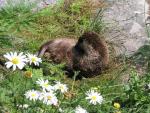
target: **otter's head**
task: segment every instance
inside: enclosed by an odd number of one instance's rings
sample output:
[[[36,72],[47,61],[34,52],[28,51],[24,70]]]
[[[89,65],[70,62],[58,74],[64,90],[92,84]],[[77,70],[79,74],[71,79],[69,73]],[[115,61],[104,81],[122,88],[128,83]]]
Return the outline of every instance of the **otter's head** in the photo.
[[[85,32],[79,39],[74,48],[76,52],[77,51],[80,55],[84,55],[88,54],[88,53],[90,49],[95,49],[96,50],[99,45],[98,42],[99,44],[100,40],[98,34],[94,32]]]

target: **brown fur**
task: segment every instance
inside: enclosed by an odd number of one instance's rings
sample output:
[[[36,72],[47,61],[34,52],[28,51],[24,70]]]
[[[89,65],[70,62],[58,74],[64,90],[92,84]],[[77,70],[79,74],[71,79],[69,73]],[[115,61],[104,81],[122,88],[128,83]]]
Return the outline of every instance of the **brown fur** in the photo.
[[[53,61],[57,63],[61,63],[61,62],[65,61],[67,65],[67,69],[71,70],[80,71],[80,73],[79,75],[86,77],[92,77],[93,75],[97,75],[101,73],[104,68],[108,65],[109,57],[107,45],[104,40],[101,39],[97,33],[93,32],[85,32],[79,39],[78,41],[74,39],[65,39],[67,38],[62,39],[58,39],[50,41],[46,43],[42,46],[41,47],[39,51],[39,56],[44,56],[42,55],[48,54],[49,58]]]
[[[79,70],[81,75],[87,77],[92,77],[93,75],[97,75],[101,73],[102,71],[108,64],[109,57],[107,45],[104,40],[101,39],[98,34],[97,34],[93,32],[86,32],[80,37],[76,45],[73,49],[74,49],[73,54],[74,52],[73,59],[73,69],[75,70]]]
[[[74,46],[75,46],[76,42],[76,40],[74,39],[65,38],[61,39],[57,39],[53,40],[47,42],[41,46],[39,51],[38,56],[40,56],[40,57],[44,55],[47,59],[51,59],[53,62],[58,63],[66,62],[68,65],[69,61],[70,57],[71,57],[72,53],[71,51]]]

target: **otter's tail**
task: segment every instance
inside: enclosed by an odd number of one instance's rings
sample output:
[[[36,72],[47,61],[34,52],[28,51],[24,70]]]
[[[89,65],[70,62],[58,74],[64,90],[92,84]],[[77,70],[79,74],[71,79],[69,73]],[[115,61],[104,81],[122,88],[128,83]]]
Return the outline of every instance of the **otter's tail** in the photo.
[[[50,41],[42,45],[37,53],[37,56],[42,57],[48,48],[49,46],[53,41]]]
[[[38,52],[37,51],[37,56],[42,57],[47,49],[47,47],[46,46],[42,46]]]

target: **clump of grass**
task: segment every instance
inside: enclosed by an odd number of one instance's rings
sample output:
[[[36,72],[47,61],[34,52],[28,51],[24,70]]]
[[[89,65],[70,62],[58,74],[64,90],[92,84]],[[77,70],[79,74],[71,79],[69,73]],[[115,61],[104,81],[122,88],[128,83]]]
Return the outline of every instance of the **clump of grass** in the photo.
[[[102,14],[102,10],[103,8],[101,6],[99,12],[95,19],[93,21],[93,13],[94,7],[91,7],[91,4],[89,4],[88,0],[75,0],[69,4],[69,6],[65,10],[64,7],[63,0],[61,0],[54,6],[49,6],[37,12],[32,12],[34,5],[26,6],[27,5],[23,3],[23,0],[19,5],[6,7],[0,10],[0,17],[1,33],[16,33],[21,32],[18,34],[25,34],[27,38],[28,37],[38,37],[42,38],[49,37],[54,37],[59,35],[70,34],[79,35],[85,31],[91,29],[96,31],[99,32],[102,30],[103,24],[100,13]]]
[[[64,8],[64,2],[63,0],[59,0],[56,5],[51,6],[51,5],[40,10],[36,12],[33,12],[32,8],[35,8],[35,4],[31,4],[29,5],[24,2],[24,0],[23,0],[18,3],[20,4],[14,6],[10,4],[6,7],[2,8],[0,11],[0,35],[10,35],[13,37],[17,37],[22,38],[23,41],[24,39],[24,44],[20,45],[18,43],[17,47],[21,50],[36,52],[39,46],[43,43],[51,38],[66,36],[69,37],[77,37],[81,35],[85,30],[92,30],[98,32],[98,33],[103,31],[104,29],[104,25],[102,20],[103,4],[102,2],[99,10],[99,14],[95,14],[96,11],[95,6],[91,6],[90,2],[87,0],[73,0],[70,4],[69,3],[67,8]],[[12,48],[16,48],[14,44]],[[28,46],[25,45],[28,44]]]
[[[23,0],[22,0],[17,3],[13,3],[16,1],[11,1],[7,0],[8,3],[7,3],[4,8],[3,6],[0,10],[0,33],[2,34],[6,34],[11,33],[11,34],[22,30],[24,28],[28,28],[30,24],[31,21],[33,21],[34,15],[31,11],[31,10],[34,6],[34,4],[25,4],[27,3]]]

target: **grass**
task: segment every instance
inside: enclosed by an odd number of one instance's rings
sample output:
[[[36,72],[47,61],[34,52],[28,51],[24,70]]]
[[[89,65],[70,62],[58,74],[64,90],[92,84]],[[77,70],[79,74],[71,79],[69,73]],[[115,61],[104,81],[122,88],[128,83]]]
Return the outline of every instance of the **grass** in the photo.
[[[127,62],[118,62],[113,59],[108,70],[107,70],[100,75],[92,78],[87,78],[80,80],[74,81],[74,78],[67,78],[64,73],[62,69],[63,65],[56,65],[45,62],[41,65],[44,67],[38,68],[26,67],[26,70],[20,71],[12,71],[7,69],[1,65],[0,66],[0,112],[21,113],[26,113],[43,112],[40,110],[45,110],[46,113],[49,112],[55,113],[59,112],[57,107],[51,106],[47,106],[39,102],[33,102],[28,100],[23,96],[26,91],[33,88],[39,90],[39,87],[36,86],[35,82],[38,78],[42,77],[49,80],[52,85],[56,79],[57,80],[67,84],[70,90],[67,94],[63,95],[58,95],[60,102],[61,107],[64,109],[64,113],[72,113],[76,106],[80,105],[87,109],[91,113],[118,113],[120,112],[125,113],[129,112],[130,113],[150,113],[149,102],[149,89],[144,89],[144,86],[150,83],[150,78],[148,73],[143,77],[139,78],[134,68],[132,68],[131,64]],[[67,10],[63,6],[62,2],[59,2],[57,6],[49,7],[45,8],[35,13],[31,10],[34,6],[27,7],[23,4],[19,7],[12,7],[10,6],[1,10],[0,11],[0,46],[2,47],[0,50],[0,62],[4,60],[2,55],[10,51],[36,53],[40,45],[50,39],[54,39],[57,37],[62,37],[66,36],[72,38],[80,36],[85,30],[92,30],[102,34],[105,32],[105,26],[106,26],[102,20],[103,14],[103,6],[101,3],[101,8],[99,9],[99,13],[93,16],[92,7],[84,0],[74,0],[74,1]],[[102,94],[105,100],[102,105],[98,105],[94,106],[90,105],[85,99],[85,94],[90,88]],[[18,104],[23,104],[27,103],[31,106],[28,110],[17,107]],[[30,71],[34,75],[30,79],[25,77],[25,71]],[[121,106],[121,108],[117,109],[113,106],[113,102],[118,102]],[[143,52],[142,56],[149,53],[142,49],[139,49]],[[131,80],[125,81],[127,74]],[[136,60],[140,60],[137,58],[132,57]]]

